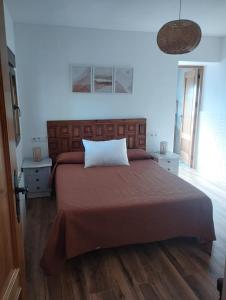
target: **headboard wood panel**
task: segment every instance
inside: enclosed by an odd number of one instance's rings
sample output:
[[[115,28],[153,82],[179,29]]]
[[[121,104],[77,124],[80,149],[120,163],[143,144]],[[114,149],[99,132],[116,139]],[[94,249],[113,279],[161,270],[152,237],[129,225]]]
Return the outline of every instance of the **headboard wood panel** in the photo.
[[[127,138],[127,145],[128,149],[146,149],[146,118],[140,118],[138,119],[120,119],[98,120],[80,120],[58,121],[47,121],[48,142],[49,152],[49,156],[55,161],[57,155],[64,152],[80,151],[84,151],[82,143],[83,138],[97,141],[114,139]]]

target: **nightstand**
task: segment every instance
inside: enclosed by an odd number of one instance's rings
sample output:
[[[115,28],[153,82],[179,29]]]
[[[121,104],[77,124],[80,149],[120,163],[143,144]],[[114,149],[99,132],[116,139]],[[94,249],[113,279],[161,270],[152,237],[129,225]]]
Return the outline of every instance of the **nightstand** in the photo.
[[[169,152],[168,152],[164,155],[157,152],[153,152],[155,153],[151,153],[151,154],[156,162],[164,169],[171,173],[175,175],[178,175],[179,169],[179,155],[175,153]]]
[[[49,197],[51,194],[51,190],[48,184],[49,177],[51,172],[52,161],[50,158],[46,158],[39,162],[35,162],[31,159],[24,159],[22,166],[22,169],[24,173],[24,177],[25,185],[28,189],[28,198]]]

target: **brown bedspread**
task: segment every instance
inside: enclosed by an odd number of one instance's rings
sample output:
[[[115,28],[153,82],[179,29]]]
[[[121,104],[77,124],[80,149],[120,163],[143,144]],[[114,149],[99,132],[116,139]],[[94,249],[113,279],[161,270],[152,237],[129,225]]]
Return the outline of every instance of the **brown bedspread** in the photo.
[[[207,242],[215,240],[211,201],[205,194],[176,176],[168,173],[151,160],[130,161],[130,167],[125,166],[86,168],[81,164],[60,164],[56,170],[56,189],[58,210],[41,263],[47,274],[54,274],[59,270],[65,260],[86,252],[96,249],[131,244],[163,240],[176,237],[197,237],[200,241]]]

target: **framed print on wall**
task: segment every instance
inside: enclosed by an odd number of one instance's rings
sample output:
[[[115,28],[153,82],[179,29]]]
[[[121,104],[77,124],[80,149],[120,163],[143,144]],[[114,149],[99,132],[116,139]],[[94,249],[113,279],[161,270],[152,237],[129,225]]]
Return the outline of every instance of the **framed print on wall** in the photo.
[[[115,88],[114,92],[117,93],[127,93],[132,94],[133,90],[133,68],[127,67],[116,67],[114,76],[115,84],[114,83]]]
[[[92,67],[90,66],[85,66],[73,65],[71,66],[72,84],[72,92],[79,93],[91,93],[92,89]]]
[[[112,93],[113,91],[113,68],[111,67],[102,67],[96,66],[98,67],[93,67],[93,79],[94,83],[93,84],[94,92],[101,93]]]

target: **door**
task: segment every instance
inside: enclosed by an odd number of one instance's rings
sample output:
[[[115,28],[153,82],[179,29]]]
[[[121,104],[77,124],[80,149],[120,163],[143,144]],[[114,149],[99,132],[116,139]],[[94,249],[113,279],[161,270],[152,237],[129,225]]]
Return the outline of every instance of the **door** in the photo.
[[[199,81],[200,77],[198,68],[193,68],[185,72],[184,77],[184,90],[183,109],[183,113],[181,117],[181,121],[180,146],[180,152],[181,160],[191,167],[195,166],[194,165],[194,157],[195,137],[197,127],[198,109],[198,104],[199,96],[198,98]]]
[[[11,97],[9,74],[7,51],[5,34],[4,21],[3,1],[0,0],[0,299],[25,299],[25,283],[24,260],[21,224],[17,215],[19,208],[16,202],[14,180],[14,172],[16,172],[15,138],[14,130],[12,104]]]

